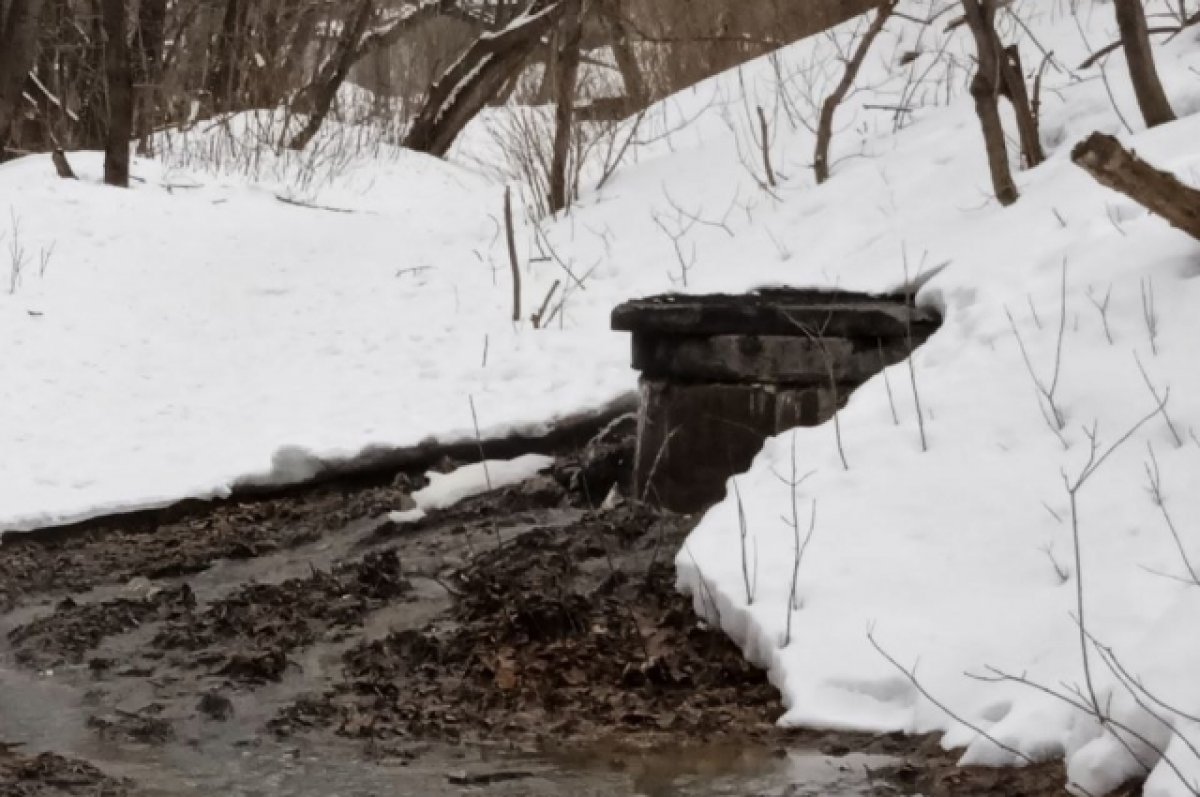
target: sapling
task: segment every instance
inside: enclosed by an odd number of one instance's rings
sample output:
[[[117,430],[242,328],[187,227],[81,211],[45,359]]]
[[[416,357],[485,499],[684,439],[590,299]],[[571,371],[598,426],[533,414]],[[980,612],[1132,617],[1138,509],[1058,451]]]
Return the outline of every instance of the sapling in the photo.
[[[747,548],[747,540],[750,536],[742,498],[736,479],[731,479],[735,495],[738,520],[741,555],[742,571],[748,606],[752,606],[756,592],[757,574],[757,550],[756,541],[752,541],[754,551],[753,574],[750,565],[750,558]]]
[[[849,467],[844,448],[840,420],[840,399],[834,364],[836,359],[829,349],[824,335],[825,329],[832,317],[828,317],[820,329],[815,330],[784,312],[785,317],[793,325],[801,331],[820,352],[828,380],[832,403],[834,411],[832,417],[838,454],[844,470],[848,471]]]
[[[796,453],[796,435],[794,430],[790,437],[790,450],[791,468],[790,477],[785,479],[780,474],[774,473],[789,489],[791,518],[781,518],[793,530],[794,546],[794,556],[792,574],[787,604],[784,648],[791,644],[792,613],[799,608],[797,603],[798,577],[803,558],[815,529],[816,511],[817,501],[812,501],[810,518],[807,532],[802,541],[800,534],[800,522],[798,498],[798,490],[800,485],[816,472],[811,471],[803,476],[798,476]]]
[[[1098,423],[1083,430],[1089,442],[1089,455],[1083,466],[1073,477],[1062,471],[1062,479],[1069,501],[1076,581],[1076,621],[1080,630],[1080,647],[1088,699],[1098,716],[1100,712],[1099,703],[1093,682],[1086,633],[1085,600],[1085,587],[1082,566],[1082,553],[1078,498],[1080,491],[1113,453],[1123,445],[1148,422],[1160,413],[1169,395],[1169,388],[1159,403],[1151,412],[1140,419],[1106,449],[1101,450],[1098,435]]]

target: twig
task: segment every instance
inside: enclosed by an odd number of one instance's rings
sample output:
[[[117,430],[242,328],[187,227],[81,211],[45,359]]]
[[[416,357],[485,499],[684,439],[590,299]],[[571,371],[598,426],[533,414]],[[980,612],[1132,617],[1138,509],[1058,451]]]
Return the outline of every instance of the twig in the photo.
[[[890,410],[894,425],[899,426],[900,422],[897,411],[892,388],[890,382],[887,372],[887,365],[882,348],[882,342],[877,339],[877,347],[879,356],[881,372],[884,380]]]
[[[1029,765],[1036,763],[1033,759],[1020,751],[1000,741],[975,724],[968,721],[951,710],[925,689],[916,677],[915,667],[911,671],[903,666],[885,650],[879,644],[875,638],[873,629],[869,629],[867,636],[869,641],[874,649],[895,668],[928,700],[952,719],[976,733],[993,744],[998,748],[1018,758]]]
[[[1166,409],[1166,400],[1165,396],[1160,398],[1159,394],[1149,377],[1145,369],[1137,352],[1135,350],[1134,358],[1144,382],[1151,395],[1158,404],[1162,407],[1161,414],[1175,442],[1177,448],[1183,447],[1183,440],[1171,419]]]
[[[907,361],[921,443],[922,452],[928,452],[928,446],[915,366],[914,354],[915,350],[912,329],[912,310],[915,303],[909,287],[907,260],[907,255],[905,251],[904,256],[904,274],[906,289],[905,299],[906,315],[906,341],[908,353]]]
[[[337,213],[346,214],[353,214],[359,212],[351,209],[326,206],[289,198],[283,195],[277,194],[274,197],[279,201],[289,205],[311,209]]]
[[[1114,345],[1114,339],[1109,324],[1107,315],[1112,291],[1111,282],[1102,302],[1097,300],[1089,287],[1087,293],[1087,297],[1100,315],[1106,339],[1110,345]]]
[[[548,321],[545,317],[546,311],[555,293],[558,289],[560,285],[560,280],[556,279],[551,286],[546,295],[538,311],[530,318],[534,329],[538,329],[542,327],[544,321]]]
[[[1144,320],[1147,330],[1152,353],[1157,356],[1158,317],[1155,302],[1152,278],[1147,277],[1140,281],[1141,299]]]
[[[1061,369],[1062,352],[1066,326],[1066,264],[1064,260],[1063,267],[1060,306],[1060,320],[1056,344],[1054,366],[1050,381],[1048,385],[1038,376],[1034,368],[1027,348],[1010,311],[1005,307],[1005,312],[1019,347],[1023,359],[1039,397],[1038,405],[1047,424],[1058,438],[1065,449],[1069,446],[1063,433],[1066,422],[1065,416],[1058,405],[1056,395]]]
[[[1184,544],[1166,505],[1165,497],[1163,493],[1159,465],[1151,443],[1147,442],[1149,461],[1144,465],[1153,502],[1158,508],[1164,519],[1184,565],[1194,585],[1200,586],[1200,576],[1191,561]]]
[[[506,185],[504,195],[504,205],[503,209],[505,234],[510,265],[512,274],[513,310],[512,321],[517,324],[521,319],[521,280],[515,240],[513,216],[511,197],[511,189]]]
[[[755,565],[753,578],[750,571],[749,560],[746,543],[749,533],[744,507],[738,484],[736,479],[731,479],[735,495],[738,519],[741,550],[742,570],[748,606],[753,606],[757,577],[757,557],[755,557]]]
[[[771,188],[777,188],[777,183],[771,160],[770,151],[769,127],[763,107],[760,105],[756,107],[759,124],[761,140],[761,145],[763,164],[768,184]]]

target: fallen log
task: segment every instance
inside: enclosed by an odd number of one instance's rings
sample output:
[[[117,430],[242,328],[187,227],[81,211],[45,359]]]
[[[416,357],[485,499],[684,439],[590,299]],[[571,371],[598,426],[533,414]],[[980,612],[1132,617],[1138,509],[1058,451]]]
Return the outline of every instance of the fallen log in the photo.
[[[1096,132],[1092,134],[1075,146],[1071,156],[1073,162],[1085,170],[1099,183],[1130,198],[1175,227],[1200,240],[1200,191],[1181,182],[1174,174],[1156,168],[1122,146],[1114,137]]]

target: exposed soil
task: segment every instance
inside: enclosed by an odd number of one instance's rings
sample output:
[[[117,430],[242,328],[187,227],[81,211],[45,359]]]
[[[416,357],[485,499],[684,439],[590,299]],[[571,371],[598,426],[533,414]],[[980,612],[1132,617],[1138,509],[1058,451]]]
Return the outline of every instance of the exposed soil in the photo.
[[[584,449],[563,454],[549,476],[461,503],[410,525],[388,522],[386,512],[404,507],[421,477],[411,474],[377,484],[331,484],[281,497],[230,502],[181,517],[97,523],[77,533],[5,540],[0,552],[0,708],[6,740],[68,756],[21,754],[0,744],[0,796],[215,792],[287,772],[336,772],[348,762],[381,767],[390,784],[409,771],[414,793],[632,794],[612,773],[637,781],[628,757],[659,750],[667,760],[696,758],[698,749],[755,750],[753,769],[784,773],[769,784],[708,776],[720,791],[671,774],[666,791],[639,785],[639,794],[903,794],[1041,797],[1063,793],[1061,763],[1016,770],[958,769],[933,739],[780,730],[778,693],[724,636],[699,624],[688,600],[674,592],[673,555],[695,520],[624,502],[593,509],[627,473],[631,451],[627,421]],[[796,771],[780,769],[784,748],[822,754]],[[837,776],[820,786],[786,781],[818,764]],[[300,774],[288,794],[324,794],[318,776]],[[498,767],[489,749],[539,755]],[[450,765],[461,756],[482,766],[469,772]],[[5,670],[28,681],[5,691]],[[248,755],[258,769],[225,766]]]
[[[21,755],[0,745],[0,797],[126,797],[129,793],[128,784],[105,775],[98,769],[88,763],[48,753],[30,757]]]

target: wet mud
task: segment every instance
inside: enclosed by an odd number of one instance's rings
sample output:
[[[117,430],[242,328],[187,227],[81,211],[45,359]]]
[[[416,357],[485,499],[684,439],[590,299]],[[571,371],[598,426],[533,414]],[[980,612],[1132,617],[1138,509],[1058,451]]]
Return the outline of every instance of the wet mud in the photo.
[[[777,692],[723,635],[703,626],[674,587],[673,556],[696,519],[604,498],[627,477],[633,450],[627,421],[585,447],[564,451],[549,474],[401,525],[387,519],[423,481],[419,473],[402,473],[374,483],[331,483],[270,498],[246,498],[171,517],[115,519],[63,534],[6,538],[0,548],[0,797],[76,795],[370,795],[374,794],[671,795],[1055,795],[1063,793],[1061,763],[1016,770],[958,769],[934,739],[782,730]]]

